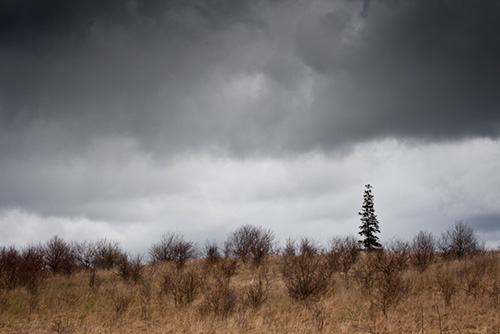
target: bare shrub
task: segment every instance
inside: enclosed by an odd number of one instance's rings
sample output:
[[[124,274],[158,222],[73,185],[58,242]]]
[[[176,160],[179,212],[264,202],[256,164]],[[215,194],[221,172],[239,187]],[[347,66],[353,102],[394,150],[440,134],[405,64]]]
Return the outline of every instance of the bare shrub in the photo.
[[[229,252],[226,248],[222,255],[217,243],[213,242],[214,243],[207,243],[205,246],[205,269],[210,275],[214,276],[229,280],[237,273],[238,265],[238,261],[234,258],[229,256]]]
[[[106,255],[102,253],[113,253],[114,251],[108,249],[108,251],[99,251],[100,248],[113,248],[118,245],[105,246],[102,244],[109,243],[105,240],[99,241],[101,242],[85,241],[80,243],[76,242],[72,246],[74,250],[76,266],[88,272],[88,286],[93,289],[99,287],[101,282],[97,275],[98,266],[102,267],[107,262],[114,262],[114,259],[110,259],[109,261],[105,261]],[[122,253],[119,249],[117,253]]]
[[[119,277],[123,279],[126,282],[131,282],[136,284],[142,279],[144,266],[143,261],[142,255],[138,254],[134,256],[127,254],[123,254],[118,264],[118,273]]]
[[[332,273],[331,267],[324,253],[323,249],[310,239],[306,238],[302,238],[297,244],[289,239],[283,253],[283,262],[281,268],[282,277],[290,297],[296,300],[314,300],[319,298],[329,288],[332,283],[331,275]]]
[[[259,271],[254,277],[251,283],[246,286],[245,291],[244,304],[254,309],[257,309],[263,304],[267,301],[269,293],[269,285],[268,270],[266,266],[261,266],[261,268]]]
[[[487,274],[488,263],[488,259],[483,256],[478,256],[473,258],[469,261],[465,261],[462,265],[458,273],[463,286],[463,289],[468,296],[473,296],[475,300],[485,289],[485,281]]]
[[[230,281],[231,278],[237,274],[238,266],[238,262],[235,258],[225,257],[219,261],[216,265],[210,267],[207,271],[209,275],[217,280],[223,280]]]
[[[429,265],[433,262],[435,256],[436,248],[436,241],[434,236],[430,232],[420,231],[415,237],[412,242],[411,249],[412,254],[411,259],[412,264],[418,268],[423,272],[427,269]]]
[[[328,260],[330,264],[332,271],[338,271],[342,273],[347,281],[349,272],[352,267],[358,259],[361,252],[361,247],[357,239],[353,236],[347,236],[343,237],[335,237],[330,240],[330,247],[328,251]]]
[[[246,264],[250,259],[255,267],[259,267],[273,251],[274,235],[270,230],[266,230],[261,227],[257,227],[250,225],[244,225],[233,232],[228,238],[226,242],[226,247],[229,251],[231,255],[240,259]]]
[[[110,241],[106,239],[100,239],[95,245],[95,253],[94,264],[95,268],[110,269],[117,265],[122,258],[124,253],[118,241]]]
[[[459,221],[445,232],[442,235],[438,245],[442,255],[446,258],[456,258],[460,259],[468,255],[475,254],[481,250],[478,237],[473,229],[463,222]]]
[[[132,295],[128,292],[123,291],[119,291],[115,285],[107,290],[109,296],[111,300],[114,312],[118,316],[122,316],[128,311],[129,307],[133,300]]]
[[[396,266],[396,271],[403,271],[407,269],[409,265],[411,253],[411,248],[409,243],[405,241],[401,240],[392,240],[383,247],[385,251],[391,258],[391,265]]]
[[[403,277],[404,269],[400,264],[401,259],[393,254],[388,253],[381,250],[366,253],[357,271],[357,277],[360,284],[366,295],[368,295],[372,304],[378,307],[386,317],[389,309],[396,307],[400,302],[409,293],[409,285]]]
[[[74,249],[75,260],[77,267],[87,270],[91,269],[96,267],[97,256],[98,250],[98,243],[91,241],[85,241],[80,243],[76,242],[72,245],[73,251]]]
[[[194,268],[188,268],[184,270],[168,270],[163,274],[161,286],[161,293],[168,296],[172,297],[175,306],[184,306],[192,303],[197,295],[199,294],[202,282],[202,275]]]
[[[70,276],[75,270],[76,268],[76,259],[74,251],[69,244],[62,239],[57,236],[53,236],[45,245],[43,249],[44,258],[45,264],[54,274],[58,274],[58,273]]]
[[[211,314],[213,314],[224,319],[228,317],[235,309],[237,302],[237,297],[235,291],[230,285],[230,280],[222,276],[213,275],[208,283],[208,288],[204,293],[203,299],[199,306],[200,313],[204,316]]]
[[[439,291],[443,297],[444,302],[446,306],[451,305],[452,297],[458,293],[459,289],[459,285],[457,281],[457,273],[451,269],[449,265],[445,265],[440,267],[436,273],[435,278],[436,283]]]
[[[163,262],[174,262],[178,270],[184,267],[188,260],[195,258],[197,254],[194,243],[185,240],[183,236],[177,233],[168,233],[163,235],[157,243],[153,244],[149,250],[152,263]]]
[[[218,263],[222,260],[222,255],[216,242],[211,242],[213,243],[206,243],[205,246],[205,254],[204,259],[205,257],[205,263],[210,266],[216,265]]]
[[[11,290],[17,286],[18,282],[18,273],[21,260],[21,256],[15,247],[11,246],[12,247],[0,247],[0,289],[4,289]]]
[[[31,295],[37,295],[40,287],[46,277],[44,267],[44,256],[42,247],[40,246],[30,245],[32,246],[28,246],[21,251],[21,259],[18,274],[19,284],[26,288]]]

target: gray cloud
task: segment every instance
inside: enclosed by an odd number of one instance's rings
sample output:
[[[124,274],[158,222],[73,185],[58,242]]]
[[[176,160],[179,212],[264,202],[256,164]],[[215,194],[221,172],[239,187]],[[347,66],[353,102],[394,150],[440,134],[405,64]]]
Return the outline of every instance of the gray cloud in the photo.
[[[69,236],[80,235],[88,224],[95,233],[118,234],[132,243],[141,225],[148,226],[142,238],[156,236],[166,226],[190,229],[199,236],[230,230],[233,223],[269,224],[281,235],[287,232],[306,234],[313,225],[321,238],[326,232],[345,233],[355,231],[362,184],[375,183],[380,216],[389,235],[415,232],[423,224],[434,233],[456,220],[484,216],[496,217],[497,179],[489,180],[498,167],[498,136],[500,132],[500,76],[500,45],[496,37],[500,24],[496,16],[500,2],[489,0],[473,3],[469,1],[320,0],[304,1],[283,0],[129,1],[1,1],[0,13],[0,223],[9,227],[17,218],[24,223],[9,236],[11,241],[38,225]],[[477,225],[484,233],[495,224],[483,218]],[[412,188],[411,201],[401,197],[407,187]]]
[[[53,0],[45,2],[18,1],[3,3],[0,52],[0,65],[3,79],[0,84],[0,109],[3,139],[14,141],[17,153],[23,146],[27,151],[34,144],[25,142],[25,133],[41,132],[35,143],[65,150],[86,146],[97,136],[135,138],[145,150],[162,152],[219,147],[237,153],[331,149],[354,142],[389,136],[434,139],[460,138],[466,136],[498,136],[500,98],[497,94],[500,46],[494,37],[500,25],[494,14],[500,5],[493,0],[476,4],[466,1],[451,2],[437,1],[373,1],[296,3],[291,1],[220,1],[86,2]],[[2,151],[14,150],[5,143]]]
[[[491,37],[500,27],[493,14],[498,8],[499,4],[490,0],[479,5],[464,1],[450,3],[441,1],[379,1],[372,3],[363,27],[343,44],[338,41],[349,36],[349,21],[346,14],[339,11],[322,15],[297,39],[298,55],[313,69],[331,78],[323,94],[316,99],[313,108],[318,114],[316,125],[321,142],[335,142],[343,138],[362,139],[388,135],[439,139],[469,136],[497,136],[499,129],[499,96],[495,92],[500,83],[498,76],[491,75],[499,71],[499,65],[495,60],[500,52],[500,44]]]

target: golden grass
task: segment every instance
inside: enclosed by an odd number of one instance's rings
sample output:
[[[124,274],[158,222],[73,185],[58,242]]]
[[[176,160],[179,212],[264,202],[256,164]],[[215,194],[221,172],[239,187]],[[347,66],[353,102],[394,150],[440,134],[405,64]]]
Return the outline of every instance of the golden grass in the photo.
[[[168,269],[166,265],[146,268],[143,281],[135,285],[123,282],[114,271],[101,271],[97,272],[98,284],[92,288],[88,285],[88,273],[80,272],[70,277],[60,276],[49,276],[36,296],[30,295],[23,287],[10,291],[0,291],[0,333],[185,333],[202,334],[218,333],[381,333],[500,333],[500,298],[495,289],[500,281],[500,255],[492,251],[475,258],[459,261],[435,263],[423,273],[411,267],[403,273],[410,290],[395,307],[391,307],[385,317],[371,293],[363,293],[352,274],[348,285],[339,274],[334,277],[335,284],[319,301],[309,303],[292,301],[288,296],[279,271],[279,257],[271,259],[268,270],[269,286],[268,298],[260,308],[255,309],[247,306],[242,302],[245,289],[257,273],[249,266],[240,265],[236,276],[232,277],[231,286],[238,296],[235,311],[225,318],[212,314],[202,314],[199,307],[210,280],[204,278],[200,294],[191,305],[176,307],[170,297],[160,293],[161,272]],[[455,291],[447,305],[439,282],[445,275],[449,275],[449,284],[455,285]],[[188,264],[200,268],[201,273],[206,272],[201,260]],[[469,284],[474,285],[474,278],[479,281],[479,286],[472,291]]]

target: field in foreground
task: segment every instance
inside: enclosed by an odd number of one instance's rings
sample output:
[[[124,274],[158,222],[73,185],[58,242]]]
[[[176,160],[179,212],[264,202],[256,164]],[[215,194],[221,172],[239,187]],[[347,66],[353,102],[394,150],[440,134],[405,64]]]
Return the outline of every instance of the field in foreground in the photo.
[[[250,263],[244,264],[239,260],[221,259],[212,263],[202,259],[190,261],[181,271],[169,262],[142,267],[140,277],[123,277],[118,268],[94,272],[82,270],[70,276],[49,274],[36,290],[20,287],[0,290],[0,333],[270,333],[500,333],[500,256],[498,252],[490,251],[458,260],[435,259],[426,269],[409,265],[407,255],[379,252],[360,254],[353,266],[346,272],[336,270],[328,271],[326,276],[315,278],[321,265],[329,261],[326,255],[316,256],[317,262],[299,254],[289,258],[296,262],[286,262],[285,256],[274,256],[258,268]],[[317,283],[321,292],[301,298]],[[294,299],[290,297],[294,287],[298,289]],[[286,263],[292,271],[282,271]]]

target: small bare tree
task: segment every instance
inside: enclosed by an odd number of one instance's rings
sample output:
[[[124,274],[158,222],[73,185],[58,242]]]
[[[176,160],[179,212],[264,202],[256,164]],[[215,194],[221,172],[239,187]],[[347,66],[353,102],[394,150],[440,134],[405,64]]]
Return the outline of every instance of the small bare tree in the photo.
[[[97,242],[95,246],[95,255],[94,264],[96,268],[106,269],[110,269],[119,264],[119,262],[122,258],[124,253],[118,241],[110,241],[106,239],[102,239]]]
[[[335,237],[330,240],[330,247],[328,253],[328,259],[332,268],[332,270],[341,272],[344,276],[347,283],[348,281],[348,274],[353,265],[355,264],[361,252],[361,247],[357,239],[353,236],[345,236],[343,237]]]
[[[358,269],[357,275],[358,281],[365,293],[370,299],[371,303],[379,308],[386,317],[389,308],[395,308],[406,295],[409,291],[409,285],[405,280],[403,276],[404,271],[404,267],[400,265],[397,257],[390,253],[380,250],[366,253]]]
[[[218,263],[222,260],[222,256],[220,252],[218,244],[216,242],[208,243],[208,241],[205,245],[205,256],[204,256],[206,264],[210,266],[210,265],[214,265]]]
[[[131,282],[135,284],[139,283],[142,278],[144,266],[143,261],[142,255],[138,254],[135,255],[123,254],[118,264],[118,275],[126,282]]]
[[[0,288],[11,290],[17,286],[18,282],[18,276],[19,268],[21,260],[21,256],[18,251],[15,247],[11,246],[12,247],[0,247]]]
[[[479,239],[474,230],[462,221],[459,221],[444,233],[443,233],[439,242],[439,248],[442,254],[446,258],[456,258],[460,259],[468,255],[471,255],[481,250],[479,243]]]
[[[220,317],[224,319],[234,312],[237,302],[237,296],[235,290],[231,286],[231,276],[224,270],[220,270],[220,266],[216,266],[215,270],[211,271],[209,275],[204,278],[208,284],[206,284],[207,290],[206,288],[203,294],[203,298],[198,308],[200,313],[204,316],[211,314]],[[234,260],[232,259],[226,258],[225,260]],[[220,262],[224,264],[224,261]]]
[[[73,247],[74,251],[76,264],[79,268],[87,270],[95,269],[96,265],[97,257],[97,243],[90,241],[86,241],[82,242],[78,242],[74,243],[72,247]]]
[[[172,270],[170,267],[163,275],[161,285],[161,293],[172,298],[176,306],[184,306],[192,303],[200,291],[203,282],[201,272],[194,267],[190,267],[185,270]]]
[[[267,301],[269,293],[269,285],[268,268],[265,266],[261,266],[258,272],[254,276],[252,282],[247,285],[245,289],[245,293],[243,303],[248,306],[254,309],[257,309]]]
[[[392,240],[384,245],[385,252],[391,257],[391,263],[395,266],[397,270],[402,271],[407,269],[410,263],[411,251],[411,247],[409,243],[402,240],[396,239]]]
[[[425,271],[432,262],[434,260],[436,248],[436,241],[434,237],[431,232],[420,231],[415,237],[412,242],[411,248],[412,254],[411,258],[412,264],[418,268],[422,271]]]
[[[45,264],[54,274],[61,273],[67,275],[71,275],[76,268],[76,260],[75,253],[71,246],[62,239],[57,236],[53,236],[45,245],[43,249],[44,258]]]
[[[31,245],[24,248],[21,252],[21,260],[19,268],[18,275],[19,284],[27,289],[32,296],[37,295],[38,291],[46,276],[45,271],[43,248],[38,245]]]
[[[232,255],[240,259],[246,264],[250,258],[254,266],[259,267],[273,251],[274,241],[274,235],[270,230],[266,230],[261,227],[257,227],[250,225],[244,225],[233,232],[228,238],[226,242],[226,247],[230,253]]]
[[[283,251],[283,261],[281,269],[282,277],[290,297],[296,300],[313,300],[317,299],[329,288],[332,283],[331,275],[332,273],[331,267],[324,253],[324,250],[313,241],[307,238],[302,238],[298,243],[288,240],[285,248]]]
[[[173,262],[179,270],[183,268],[188,260],[195,258],[197,254],[194,242],[186,241],[183,236],[177,233],[172,233],[172,232],[163,235],[157,243],[153,244],[149,250],[152,263],[163,262]]]

